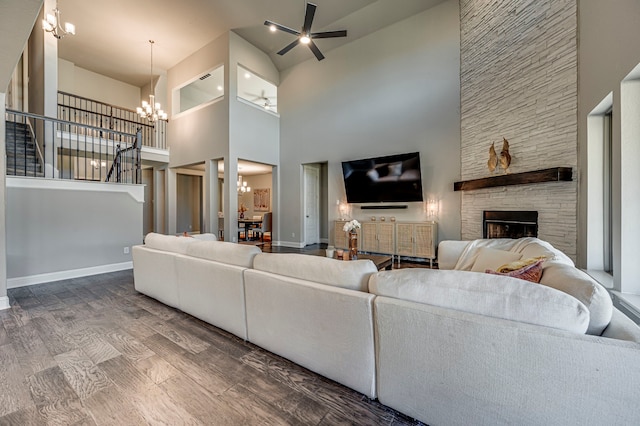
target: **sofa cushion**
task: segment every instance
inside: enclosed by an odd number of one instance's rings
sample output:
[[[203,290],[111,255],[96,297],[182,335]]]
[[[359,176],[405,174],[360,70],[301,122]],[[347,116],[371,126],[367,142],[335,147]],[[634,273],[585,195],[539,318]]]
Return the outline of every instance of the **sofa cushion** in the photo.
[[[540,284],[559,290],[572,296],[583,303],[590,310],[590,322],[586,334],[601,335],[611,320],[613,308],[613,304],[610,296],[606,289],[582,271],[568,264],[558,262],[545,265],[541,279]]]
[[[567,294],[548,287],[533,284],[514,278],[488,274],[454,270],[406,269],[400,270],[378,272],[371,277],[369,285],[370,292],[379,295],[493,317],[559,329],[584,334],[589,324],[589,311],[582,302]]]
[[[484,247],[478,249],[478,254],[470,271],[479,272],[485,272],[487,269],[496,270],[503,265],[521,259],[522,255],[521,254],[508,251]]]
[[[262,251],[257,246],[243,245],[229,242],[217,241],[205,241],[195,240],[195,242],[187,247],[186,254],[199,258],[247,268],[252,266],[254,257]]]
[[[179,236],[158,234],[159,233],[148,233],[144,240],[144,244],[147,248],[151,248],[164,251],[183,254],[186,254],[188,246],[198,241],[192,238]]]
[[[318,256],[299,254],[284,254],[262,253],[255,257],[253,265],[254,269],[309,281],[343,288],[367,292],[369,277],[378,270],[372,260],[360,260],[346,261]]]
[[[194,234],[192,237],[198,240],[209,241],[217,241],[218,239],[216,235],[211,233],[204,233],[202,234]]]

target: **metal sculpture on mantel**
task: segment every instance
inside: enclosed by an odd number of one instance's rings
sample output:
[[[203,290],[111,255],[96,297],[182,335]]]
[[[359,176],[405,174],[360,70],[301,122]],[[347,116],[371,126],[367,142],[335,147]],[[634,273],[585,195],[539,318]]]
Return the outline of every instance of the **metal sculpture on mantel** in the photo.
[[[503,137],[503,146],[499,156],[498,157],[497,153],[495,149],[495,144],[493,141],[489,150],[489,158],[487,164],[490,173],[494,173],[499,164],[502,169],[507,173],[511,162],[511,156],[509,152],[509,142]]]
[[[500,154],[500,165],[503,170],[504,170],[506,174],[511,162],[511,156],[509,152],[509,142],[505,139],[507,138],[503,138],[503,146],[502,150]]]
[[[489,159],[487,163],[490,173],[494,172],[498,164],[498,157],[494,146],[494,142],[492,142],[492,144],[489,150]]]

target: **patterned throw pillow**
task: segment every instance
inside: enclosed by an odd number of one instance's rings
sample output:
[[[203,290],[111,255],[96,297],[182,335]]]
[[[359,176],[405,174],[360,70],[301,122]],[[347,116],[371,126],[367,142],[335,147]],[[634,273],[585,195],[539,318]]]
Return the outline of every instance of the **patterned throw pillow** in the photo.
[[[517,278],[536,283],[539,283],[542,275],[542,264],[546,258],[542,256],[534,258],[516,261],[508,264],[503,265],[495,271],[488,269],[485,272],[490,274],[501,275]]]

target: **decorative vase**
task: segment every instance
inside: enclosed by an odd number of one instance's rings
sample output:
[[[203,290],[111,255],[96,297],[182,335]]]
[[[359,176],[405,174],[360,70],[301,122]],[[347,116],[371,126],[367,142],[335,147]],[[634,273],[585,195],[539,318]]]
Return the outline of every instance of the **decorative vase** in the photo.
[[[243,219],[244,217],[244,212],[240,212],[240,218]]]
[[[357,254],[358,236],[357,232],[353,231],[352,231],[350,232],[349,233],[349,260],[353,260],[357,259]]]

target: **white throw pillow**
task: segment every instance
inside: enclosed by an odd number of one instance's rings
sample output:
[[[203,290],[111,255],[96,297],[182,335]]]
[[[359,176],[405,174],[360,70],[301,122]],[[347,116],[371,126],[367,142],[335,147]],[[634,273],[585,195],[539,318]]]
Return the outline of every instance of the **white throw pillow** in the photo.
[[[484,272],[488,269],[496,271],[501,266],[521,259],[522,255],[521,254],[508,251],[483,247],[478,249],[478,255],[471,269],[474,272]]]

